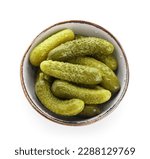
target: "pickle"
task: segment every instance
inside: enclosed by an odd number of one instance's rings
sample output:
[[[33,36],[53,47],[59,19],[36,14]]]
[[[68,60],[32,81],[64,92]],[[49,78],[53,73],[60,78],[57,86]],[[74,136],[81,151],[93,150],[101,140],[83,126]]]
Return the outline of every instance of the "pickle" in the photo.
[[[73,64],[61,62],[49,60],[45,61],[43,61],[40,65],[41,70],[46,74],[54,77],[57,78],[64,80],[70,81],[75,83],[88,84],[97,84],[101,82],[102,78],[101,73],[98,69],[94,67],[86,66],[75,64]]]
[[[114,46],[109,42],[103,39],[98,38],[94,37],[87,37],[83,38],[80,38],[75,40],[69,41],[57,47],[50,51],[50,53],[48,55],[48,59],[52,60],[61,61],[66,61],[75,57],[82,56],[98,54],[102,54],[107,55],[111,54],[114,50]]]
[[[107,65],[108,67],[114,71],[117,69],[118,65],[117,60],[113,54],[107,55],[103,55],[95,54],[93,57]],[[78,34],[76,34],[75,37],[75,39],[79,39],[84,38],[86,37]]]
[[[72,40],[74,39],[74,35],[73,31],[69,29],[65,29],[65,30],[60,31],[54,34],[48,38],[46,39],[34,48],[33,49],[30,54],[30,60],[31,64],[35,66],[39,66],[42,61],[46,60],[48,54],[50,50],[54,49],[56,47],[62,43],[66,42],[67,41]]]
[[[108,66],[108,67],[114,71],[117,69],[118,65],[117,60],[114,56],[113,54],[107,56],[103,55],[99,55],[101,56],[95,55],[94,57],[98,60],[102,62]]]
[[[85,36],[81,36],[83,35],[76,34],[75,37],[75,39],[79,39],[87,37]]]
[[[81,113],[79,113],[79,116],[84,117],[92,117],[97,115],[100,114],[101,110],[100,112],[100,108],[98,108],[96,104],[95,106],[93,105],[85,105],[85,106]]]
[[[84,103],[83,101],[79,99],[61,100],[57,98],[52,94],[51,89],[50,90],[51,85],[45,78],[43,73],[39,73],[38,77],[35,84],[35,92],[38,98],[43,105],[51,111],[59,115],[68,116],[73,116],[78,114],[82,111],[84,107]]]
[[[78,57],[78,58],[70,60],[68,61],[75,64],[78,64],[85,65],[93,67],[98,68],[100,72],[102,75],[102,82],[99,84],[106,89],[111,91],[113,93],[117,92],[120,88],[120,83],[117,77],[113,71],[106,65],[100,61],[97,60],[93,58],[87,57]]]
[[[111,96],[111,92],[107,90],[102,88],[102,87],[98,89],[91,89],[77,86],[77,85],[69,83],[70,82],[59,80],[55,80],[52,85],[51,89],[53,94],[58,97],[64,99],[68,99],[77,98],[83,100],[85,104],[100,104],[105,102],[109,100]]]

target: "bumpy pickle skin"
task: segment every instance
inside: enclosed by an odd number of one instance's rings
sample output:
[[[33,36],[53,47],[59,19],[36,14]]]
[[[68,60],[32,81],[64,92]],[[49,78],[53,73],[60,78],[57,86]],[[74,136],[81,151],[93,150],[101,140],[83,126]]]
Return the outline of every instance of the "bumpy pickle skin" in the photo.
[[[107,65],[108,67],[114,71],[117,70],[118,64],[117,60],[113,54],[107,55],[103,55],[95,54],[94,57],[95,58],[100,61]],[[87,37],[82,35],[77,34],[75,35],[75,39],[79,39]]]
[[[43,61],[40,65],[41,71],[50,76],[64,80],[69,81],[76,83],[87,84],[97,84],[101,82],[102,78],[100,71],[96,68],[94,67],[86,66],[75,64],[73,64],[61,62],[49,60],[45,61]]]
[[[77,64],[90,66],[99,69],[99,70],[102,75],[102,82],[100,84],[101,86],[110,91],[113,93],[117,92],[118,90],[119,92],[120,87],[120,83],[117,77],[113,71],[106,65],[100,61],[97,60],[93,58],[87,57],[78,57],[78,58],[70,60],[68,61],[71,63]]]
[[[85,105],[85,106],[81,113],[80,112],[78,116],[83,117],[93,117],[101,113],[100,108],[97,107],[97,105],[93,106],[94,105]]]
[[[45,78],[43,73],[39,73],[38,77],[35,84],[35,92],[38,98],[43,105],[51,111],[59,115],[68,116],[74,116],[80,113],[84,108],[84,103],[83,101],[79,99],[61,100],[57,98],[52,94],[51,89],[50,90],[51,85]]]
[[[100,104],[105,102],[109,100],[111,96],[111,92],[101,87],[101,89],[93,89],[81,87],[74,84],[70,83],[66,81],[59,80],[55,80],[52,85],[51,89],[53,94],[57,97],[64,99],[68,99],[77,98],[83,100],[85,104]]]
[[[108,67],[114,71],[117,69],[118,65],[117,60],[113,54],[107,55],[105,55],[95,54],[94,57],[95,58],[100,61],[107,65]],[[87,37],[82,35],[77,34],[75,35],[75,39],[79,39]]]
[[[74,39],[74,35],[75,36],[73,31],[69,29],[65,29],[63,30],[58,32],[54,34],[48,38],[46,39],[35,47],[31,52],[30,55],[30,60],[31,64],[35,66],[39,66],[41,62],[47,59],[47,54],[48,56],[49,51],[53,49],[62,43],[69,41]]]
[[[98,60],[102,62],[108,66],[108,67],[114,71],[117,69],[118,65],[117,60],[113,54],[107,56],[103,55],[99,55],[101,56],[97,55],[93,56]]]
[[[82,56],[92,55],[97,54],[102,54],[107,55],[111,54],[114,50],[114,46],[109,42],[103,39],[98,38],[94,37],[84,37],[86,38],[81,38],[64,43],[50,51],[50,53],[48,55],[48,59],[59,61],[66,61],[75,57]]]

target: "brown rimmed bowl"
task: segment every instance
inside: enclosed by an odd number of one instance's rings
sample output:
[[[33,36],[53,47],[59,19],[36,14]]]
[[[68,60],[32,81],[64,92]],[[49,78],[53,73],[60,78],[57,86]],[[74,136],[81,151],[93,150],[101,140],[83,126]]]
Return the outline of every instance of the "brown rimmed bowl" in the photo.
[[[90,22],[78,20],[73,20],[69,21],[66,21],[55,24],[49,27],[43,31],[34,39],[29,47],[25,53],[21,62],[20,72],[21,82],[22,87],[25,95],[28,100],[34,109],[40,113],[42,115],[48,119],[57,123],[67,125],[73,126],[84,125],[90,124],[99,120],[103,118],[112,112],[118,105],[124,96],[126,92],[128,86],[129,80],[129,69],[127,59],[121,45],[115,37],[108,31],[102,27],[96,24]],[[36,73],[35,75],[36,69],[30,64],[29,59],[29,55],[32,49],[38,44],[46,38],[53,34],[54,33],[65,28],[69,28],[73,30],[75,34],[79,34],[85,36],[90,36],[99,37],[107,40],[111,42],[115,47],[115,55],[118,61],[118,68],[116,73],[120,81],[121,87],[120,91],[118,92],[116,96],[106,103],[102,105],[102,112],[98,115],[94,117],[85,119],[84,118],[74,117],[67,117],[59,116],[53,113],[43,106],[38,99],[35,93],[34,88]]]

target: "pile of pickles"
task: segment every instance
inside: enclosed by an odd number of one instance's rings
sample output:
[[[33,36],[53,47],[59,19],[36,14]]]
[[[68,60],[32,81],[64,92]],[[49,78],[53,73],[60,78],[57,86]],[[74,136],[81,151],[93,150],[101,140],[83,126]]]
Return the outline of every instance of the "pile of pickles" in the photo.
[[[110,100],[114,94],[118,92],[120,88],[120,83],[115,73],[117,66],[117,61],[114,55],[114,47],[112,43],[103,39],[95,37],[88,37],[77,35],[70,29],[64,29],[52,35],[33,48],[30,54],[30,63],[35,67],[41,68],[37,72],[37,77],[35,83],[35,91],[36,95],[41,103],[48,109],[54,113],[63,116],[70,116],[91,117],[95,116],[101,113],[101,105],[106,102]]]

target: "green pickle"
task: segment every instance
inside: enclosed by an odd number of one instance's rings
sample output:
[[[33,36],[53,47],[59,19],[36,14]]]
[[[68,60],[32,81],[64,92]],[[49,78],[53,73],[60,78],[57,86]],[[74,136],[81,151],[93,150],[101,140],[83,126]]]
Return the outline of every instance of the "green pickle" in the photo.
[[[97,60],[93,58],[87,57],[78,57],[78,58],[70,60],[69,62],[76,64],[84,65],[94,67],[98,69],[99,69],[99,70],[102,75],[102,79],[103,79],[100,84],[100,85],[106,89],[110,90],[113,93],[117,92],[120,88],[120,83],[117,77],[113,71],[106,65],[100,61]]]
[[[108,66],[108,67],[114,71],[117,69],[118,65],[117,60],[113,54],[107,56],[103,55],[97,56],[99,55],[94,56],[96,59],[102,62]]]
[[[75,64],[73,64],[61,62],[49,60],[45,61],[43,61],[40,65],[41,70],[46,74],[54,77],[57,78],[64,80],[70,81],[75,83],[88,84],[97,84],[101,82],[102,80],[101,72],[96,68],[94,67],[86,66]]]
[[[75,35],[75,39],[79,39],[87,37],[82,35],[77,34]]]
[[[85,105],[85,106],[81,113],[78,114],[78,116],[83,117],[93,117],[101,113],[100,108],[96,105]]]
[[[35,92],[38,98],[43,105],[51,111],[59,115],[68,116],[74,116],[80,113],[84,108],[84,103],[83,101],[79,99],[61,100],[55,97],[52,93],[50,88],[51,86],[50,82],[48,82],[45,78],[43,73],[39,73],[38,77],[35,84]]]
[[[59,80],[55,80],[52,85],[51,89],[53,94],[57,97],[64,99],[68,99],[77,98],[83,100],[85,104],[100,104],[105,102],[109,100],[111,96],[111,92],[101,87],[102,88],[96,89],[92,89],[88,88],[80,87],[74,84],[70,83],[66,81]]]
[[[33,49],[31,52],[30,56],[30,60],[31,64],[35,66],[39,66],[41,62],[47,59],[47,54],[48,56],[49,51],[53,49],[62,43],[69,41],[74,39],[74,35],[75,36],[73,31],[69,29],[65,29],[63,30],[58,32],[49,37],[39,44],[34,48]]]
[[[67,43],[62,44],[59,46],[50,51],[50,53],[48,55],[48,59],[52,60],[61,61],[66,61],[75,57],[82,56],[92,55],[97,54],[108,55],[114,52],[114,46],[109,42],[103,39],[98,38],[94,37],[84,37],[86,38],[81,38],[66,42]]]
[[[118,65],[117,60],[113,54],[107,55],[105,55],[95,54],[94,57],[95,58],[100,61],[104,63],[111,69],[114,71],[117,69]],[[87,37],[82,35],[77,34],[75,35],[75,39],[79,39]]]

